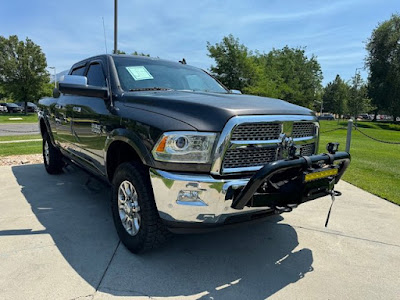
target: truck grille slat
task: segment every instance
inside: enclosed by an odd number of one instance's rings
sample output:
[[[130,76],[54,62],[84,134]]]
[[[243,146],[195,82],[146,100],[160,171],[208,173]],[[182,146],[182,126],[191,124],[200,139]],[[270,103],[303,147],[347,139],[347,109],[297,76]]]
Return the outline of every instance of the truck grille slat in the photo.
[[[276,148],[264,149],[261,150],[257,148],[241,148],[237,149],[231,149],[226,152],[224,161],[223,168],[231,168],[250,167],[262,165],[272,161],[276,160]]]
[[[264,123],[257,124],[252,123],[248,124],[242,124],[236,127],[232,135],[231,140],[235,141],[252,140],[261,140],[259,141],[278,139],[281,131],[281,124],[277,123],[263,124]]]
[[[312,123],[294,123],[293,126],[292,137],[295,138],[300,138],[304,137],[313,136],[314,134],[315,129],[315,125]]]
[[[313,154],[314,154],[315,146],[315,144],[313,143],[309,143],[311,144],[306,144],[301,146],[301,148],[300,152],[301,156],[309,156]]]

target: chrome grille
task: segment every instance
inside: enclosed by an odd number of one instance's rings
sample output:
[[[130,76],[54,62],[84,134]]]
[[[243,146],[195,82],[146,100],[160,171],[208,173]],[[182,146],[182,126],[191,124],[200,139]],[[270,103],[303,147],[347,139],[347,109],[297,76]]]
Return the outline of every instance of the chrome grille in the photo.
[[[318,125],[317,120],[314,116],[294,115],[256,115],[254,116],[237,116],[230,119],[225,126],[222,132],[215,149],[214,160],[211,169],[211,173],[217,175],[231,174],[243,172],[252,172],[258,170],[268,163],[281,159],[285,159],[289,158],[289,150],[292,144],[300,148],[302,155],[313,155],[318,144]]]
[[[304,137],[313,136],[315,132],[315,127],[314,123],[295,123],[293,124],[292,137],[295,138],[300,138]]]
[[[276,160],[277,148],[265,148],[249,147],[251,148],[246,148],[230,149],[226,152],[224,161],[223,166],[224,169],[229,168],[234,168],[251,167],[263,165]]]
[[[247,124],[242,124],[237,126],[234,130],[232,134],[231,140],[235,141],[256,140],[261,140],[259,141],[278,139],[281,132],[281,124],[277,123],[251,123]]]

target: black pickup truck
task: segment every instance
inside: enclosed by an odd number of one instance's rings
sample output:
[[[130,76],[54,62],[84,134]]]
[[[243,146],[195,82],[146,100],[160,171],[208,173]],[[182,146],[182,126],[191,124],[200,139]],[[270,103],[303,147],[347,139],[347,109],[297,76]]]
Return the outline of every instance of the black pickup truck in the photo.
[[[229,90],[203,70],[180,63],[150,58],[120,55],[99,55],[76,63],[59,83],[53,97],[40,100],[38,114],[43,143],[44,166],[49,174],[61,173],[65,163],[72,162],[112,184],[111,206],[114,222],[121,241],[133,252],[137,253],[153,248],[166,239],[170,232],[187,232],[258,219],[277,213],[288,212],[301,203],[334,193],[334,184],[338,182],[350,162],[350,155],[346,152],[337,152],[337,143],[329,143],[326,154],[317,154],[319,138],[319,123],[313,111],[281,100],[240,94]]]

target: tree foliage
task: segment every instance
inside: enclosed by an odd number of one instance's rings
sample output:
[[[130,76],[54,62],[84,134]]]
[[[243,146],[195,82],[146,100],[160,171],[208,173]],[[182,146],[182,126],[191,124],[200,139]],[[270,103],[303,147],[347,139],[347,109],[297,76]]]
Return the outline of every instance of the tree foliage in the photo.
[[[48,93],[46,86],[49,82],[49,75],[46,69],[47,65],[45,56],[40,47],[27,37],[25,41],[19,41],[18,37],[14,35],[7,38],[0,36],[0,83],[5,94],[16,101],[23,102],[35,102],[40,98]]]
[[[350,93],[350,87],[338,74],[334,81],[328,83],[324,89],[323,100],[323,107],[325,111],[331,112],[340,116],[347,113],[347,106]]]
[[[352,85],[349,91],[349,96],[347,106],[348,107],[347,112],[355,118],[362,113],[367,113],[374,109],[372,105],[371,100],[368,96],[368,86],[364,82],[358,72],[352,79]]]
[[[228,36],[223,38],[221,42],[214,45],[212,45],[207,41],[207,48],[209,52],[208,56],[212,58],[216,61],[216,66],[211,66],[211,71],[224,85],[230,89],[237,89],[241,90],[246,87],[252,84],[251,80],[254,75],[254,66],[251,58],[252,54],[244,45],[239,43],[239,39],[235,38],[232,34]]]
[[[138,53],[140,52],[134,51],[131,55],[141,56],[150,57],[150,54],[146,54],[142,52]]]
[[[221,42],[214,45],[207,43],[207,48],[209,52],[208,56],[215,60],[216,65],[211,67],[211,72],[225,85],[231,89],[240,89],[247,93],[252,94],[277,98],[289,101],[296,104],[311,107],[314,101],[319,97],[321,89],[322,74],[321,69],[316,57],[312,56],[308,59],[303,48],[290,48],[287,46],[282,49],[274,49],[268,53],[251,52],[245,45],[240,44],[239,40],[231,35],[223,38]]]
[[[395,121],[397,116],[400,116],[400,15],[395,14],[388,20],[380,24],[374,29],[366,47],[368,54],[366,61],[369,71],[369,94],[378,110],[384,111],[392,115]]]

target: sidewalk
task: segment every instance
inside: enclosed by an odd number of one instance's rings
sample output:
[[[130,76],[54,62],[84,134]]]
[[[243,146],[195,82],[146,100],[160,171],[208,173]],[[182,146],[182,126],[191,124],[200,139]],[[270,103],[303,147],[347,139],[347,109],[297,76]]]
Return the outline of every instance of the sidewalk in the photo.
[[[25,123],[17,124],[11,123],[13,124],[0,124],[0,136],[22,135],[38,134],[40,133],[39,128],[37,123]]]

